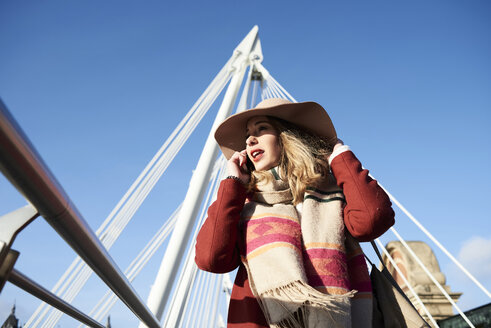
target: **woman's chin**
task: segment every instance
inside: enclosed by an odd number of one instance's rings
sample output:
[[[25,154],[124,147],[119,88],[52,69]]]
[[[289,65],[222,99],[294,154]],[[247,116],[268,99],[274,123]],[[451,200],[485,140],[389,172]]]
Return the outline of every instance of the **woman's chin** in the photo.
[[[256,164],[255,165],[255,170],[258,171],[265,171],[269,170],[278,165],[279,164],[271,163],[258,163]]]

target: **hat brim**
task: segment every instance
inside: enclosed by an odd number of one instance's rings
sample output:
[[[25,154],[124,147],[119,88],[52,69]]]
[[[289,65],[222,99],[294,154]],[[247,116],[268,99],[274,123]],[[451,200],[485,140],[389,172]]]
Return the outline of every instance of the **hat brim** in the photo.
[[[215,138],[219,145],[225,157],[228,159],[237,151],[241,151],[245,149],[246,131],[246,126],[249,119],[255,116],[273,116],[285,120],[319,136],[327,139],[329,143],[335,144],[337,138],[336,131],[329,116],[322,106],[314,102],[304,102],[300,103],[287,103],[265,108],[258,108],[247,110],[229,117],[220,124],[215,133]]]

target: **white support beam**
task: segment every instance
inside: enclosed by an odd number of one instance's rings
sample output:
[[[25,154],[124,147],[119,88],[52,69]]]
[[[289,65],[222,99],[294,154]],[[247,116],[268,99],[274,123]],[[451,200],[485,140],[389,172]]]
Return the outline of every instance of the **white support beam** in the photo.
[[[213,164],[218,154],[218,146],[214,139],[214,132],[217,127],[231,112],[234,106],[238,92],[242,82],[246,67],[249,61],[249,55],[257,39],[258,26],[255,26],[234,51],[236,57],[232,65],[235,70],[231,81],[228,87],[212,128],[206,142],[198,163],[191,180],[189,188],[185,197],[179,218],[162,261],[154,284],[152,287],[147,303],[152,312],[159,318],[161,318],[171,290],[176,278],[177,273],[187,244],[201,203],[213,168]],[[139,327],[145,327],[142,323]]]

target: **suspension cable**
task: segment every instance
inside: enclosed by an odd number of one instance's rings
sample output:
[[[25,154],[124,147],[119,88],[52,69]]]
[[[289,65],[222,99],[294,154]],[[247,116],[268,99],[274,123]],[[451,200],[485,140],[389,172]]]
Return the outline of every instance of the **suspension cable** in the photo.
[[[293,102],[297,102],[294,97],[279,84],[264,66],[260,63],[256,63],[255,65],[257,70],[260,72],[263,77],[264,80],[270,81],[274,84],[278,86],[287,97],[288,98]]]
[[[400,202],[379,183],[380,187],[384,190],[393,202],[402,210],[421,231],[427,236],[460,268],[490,299],[491,297],[491,293],[461,264],[435,237],[415,218]]]
[[[213,296],[213,300],[212,302],[213,306],[211,307],[211,311],[212,311],[210,320],[212,324],[211,326],[214,327],[216,326],[217,314],[220,293],[223,279],[223,275],[219,275],[217,279],[217,282],[215,288],[215,292]]]
[[[178,215],[181,205],[178,206],[178,207],[164,223],[154,236],[151,239],[144,248],[130,264],[125,271],[125,274],[130,282],[134,280],[144,266],[152,256],[159,248],[168,236],[174,225]],[[92,315],[100,320],[105,316],[117,299],[115,294],[110,291],[108,291],[94,307],[89,314]]]
[[[193,282],[193,297],[192,297],[189,309],[189,314],[190,312],[191,316],[187,316],[185,324],[185,327],[196,327],[188,324],[190,323],[192,317],[194,318],[196,314],[197,311],[195,310],[197,301],[197,297],[199,296],[198,290],[199,291],[202,285],[201,283],[203,279],[203,273],[201,270],[197,270],[196,276],[197,276],[196,280],[194,281]]]
[[[286,99],[288,97],[283,93],[282,92],[275,83],[272,83],[271,85],[272,89],[275,94],[277,98],[282,98]]]
[[[208,272],[203,272],[204,276],[202,291],[200,294],[197,313],[200,317],[196,318],[198,321],[193,327],[203,327],[202,322],[203,317],[203,313],[202,309],[204,308],[205,300],[205,298],[207,294],[209,289],[210,281],[212,274]]]
[[[292,102],[297,102],[296,99],[287,92],[286,89],[285,89],[275,80],[273,76],[270,75],[270,77],[274,84],[276,84],[286,95]]]

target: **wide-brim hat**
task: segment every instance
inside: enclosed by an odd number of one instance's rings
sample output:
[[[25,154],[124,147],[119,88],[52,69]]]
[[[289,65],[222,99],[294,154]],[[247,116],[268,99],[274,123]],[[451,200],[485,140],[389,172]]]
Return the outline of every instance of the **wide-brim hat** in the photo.
[[[246,126],[249,119],[255,116],[270,116],[279,118],[285,120],[325,139],[330,143],[335,144],[337,137],[335,129],[329,116],[322,106],[314,102],[293,103],[288,100],[279,98],[270,98],[259,103],[256,107],[236,114],[229,117],[220,124],[215,133],[215,138],[219,145],[225,157],[228,159],[237,151],[245,150],[246,142]]]

